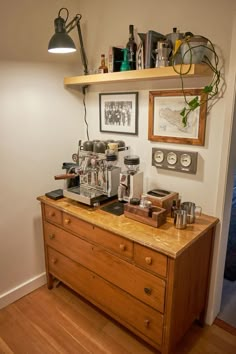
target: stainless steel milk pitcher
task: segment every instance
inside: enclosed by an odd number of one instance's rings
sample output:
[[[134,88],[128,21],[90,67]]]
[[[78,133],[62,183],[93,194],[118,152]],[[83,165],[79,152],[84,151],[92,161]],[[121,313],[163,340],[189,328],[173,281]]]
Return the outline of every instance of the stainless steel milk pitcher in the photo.
[[[187,225],[187,214],[186,210],[180,209],[176,210],[175,209],[174,216],[174,224],[177,229],[185,229]]]
[[[200,216],[202,212],[202,208],[200,206],[196,206],[195,203],[191,202],[185,202],[181,203],[181,209],[186,210],[187,214],[187,224],[191,224],[195,222],[195,218]]]

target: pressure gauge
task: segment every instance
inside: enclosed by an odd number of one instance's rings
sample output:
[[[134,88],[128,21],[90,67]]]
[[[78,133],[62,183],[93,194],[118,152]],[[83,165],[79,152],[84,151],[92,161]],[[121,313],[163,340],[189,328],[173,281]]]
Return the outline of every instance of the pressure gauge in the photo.
[[[156,150],[158,151],[155,151],[154,155],[154,159],[156,163],[160,163],[163,162],[164,158],[164,152],[160,150]]]
[[[168,164],[173,165],[175,165],[177,162],[177,154],[173,152],[169,152],[167,155],[167,160]]]
[[[186,153],[184,155],[183,153],[180,157],[180,162],[183,167],[189,167],[191,165],[192,161],[192,159],[190,155]]]
[[[197,171],[197,166],[198,152],[192,152],[184,150],[181,151],[173,149],[167,149],[160,147],[158,148],[152,148],[152,166],[163,169],[175,171],[179,172],[195,174]]]

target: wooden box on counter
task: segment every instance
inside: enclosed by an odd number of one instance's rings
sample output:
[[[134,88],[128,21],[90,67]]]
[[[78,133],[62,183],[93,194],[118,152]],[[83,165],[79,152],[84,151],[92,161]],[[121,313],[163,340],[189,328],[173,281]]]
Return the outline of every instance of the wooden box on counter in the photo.
[[[165,195],[165,193],[162,194],[162,190],[154,190],[149,192],[146,194],[147,199],[152,202],[152,205],[155,206],[166,209],[168,216],[171,212],[171,208],[174,200],[178,201],[179,197],[179,193],[175,192],[168,192],[170,193]],[[156,191],[157,195],[155,197],[155,193]],[[151,193],[152,191],[152,194],[147,194],[150,193]]]
[[[127,217],[132,219],[146,224],[155,227],[159,227],[165,223],[166,221],[167,212],[166,209],[158,207],[143,208],[138,205],[132,205],[128,203],[124,205],[124,215]]]

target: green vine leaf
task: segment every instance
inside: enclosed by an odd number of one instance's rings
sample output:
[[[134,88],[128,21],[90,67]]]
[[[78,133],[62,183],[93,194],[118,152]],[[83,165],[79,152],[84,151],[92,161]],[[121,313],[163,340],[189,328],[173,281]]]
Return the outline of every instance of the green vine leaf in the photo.
[[[185,116],[186,108],[185,106],[180,113],[180,114],[183,118]]]
[[[211,85],[207,85],[209,86],[205,86],[203,90],[204,93],[211,93],[213,90],[213,86]]]
[[[187,124],[187,117],[189,113],[189,109],[188,112],[185,106],[180,113],[180,114],[182,117],[182,122],[184,126],[185,128]]]
[[[192,111],[196,109],[198,107],[199,107],[200,104],[198,98],[199,97],[195,97],[195,98],[188,102],[188,104],[190,108],[191,111],[192,109]]]
[[[185,115],[182,120],[182,122],[184,126],[185,128],[187,124],[187,115]]]

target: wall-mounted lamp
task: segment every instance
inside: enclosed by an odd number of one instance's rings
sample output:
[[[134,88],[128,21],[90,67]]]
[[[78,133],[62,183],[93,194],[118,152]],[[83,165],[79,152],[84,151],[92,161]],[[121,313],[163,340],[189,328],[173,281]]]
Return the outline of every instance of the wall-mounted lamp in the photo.
[[[76,27],[77,27],[79,37],[81,53],[81,57],[84,68],[84,74],[87,75],[88,73],[87,62],[87,58],[85,52],[80,24],[80,21],[83,15],[77,14],[67,25],[67,21],[69,16],[69,12],[67,8],[61,8],[58,13],[58,17],[54,21],[55,33],[50,40],[48,47],[48,51],[52,53],[70,53],[76,51],[75,45],[68,33]],[[66,11],[66,17],[65,19],[61,17],[61,13],[63,10]]]

